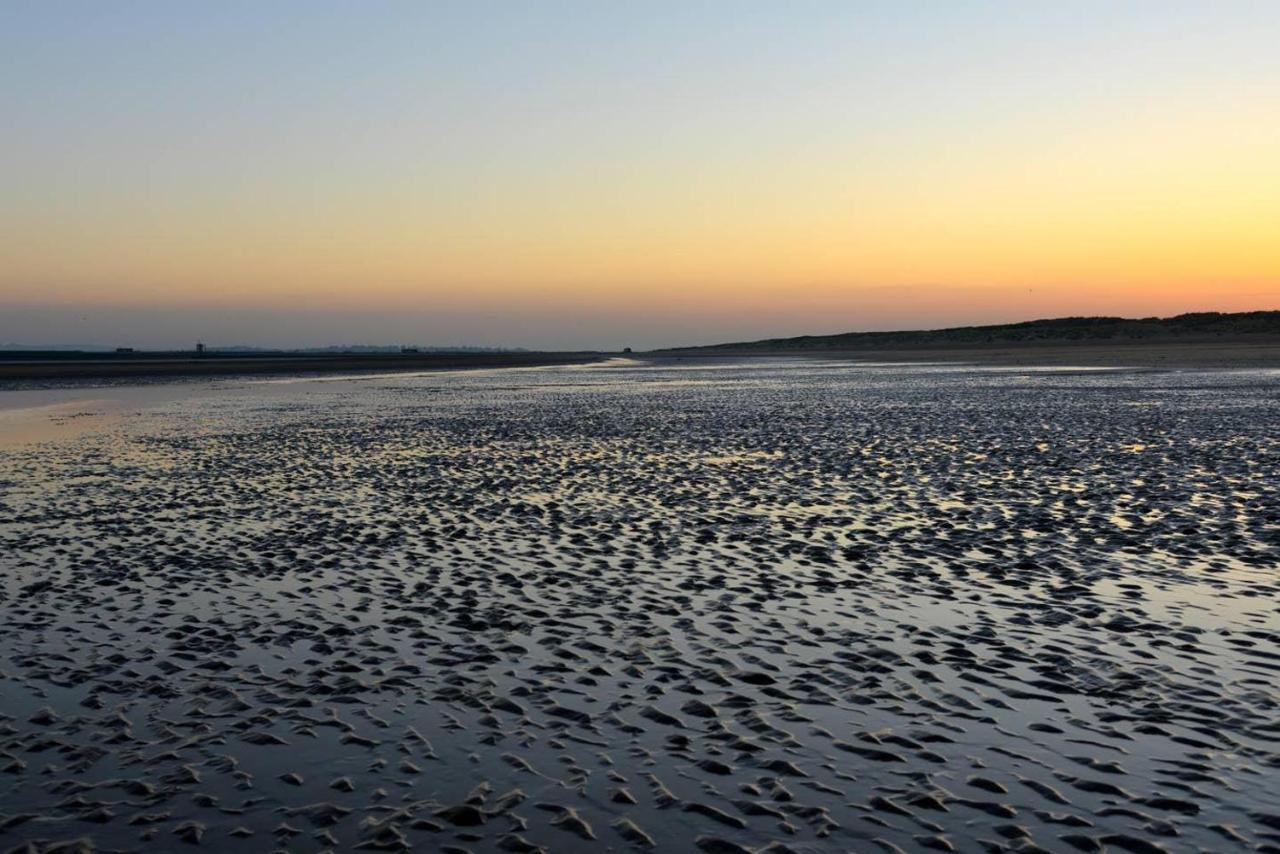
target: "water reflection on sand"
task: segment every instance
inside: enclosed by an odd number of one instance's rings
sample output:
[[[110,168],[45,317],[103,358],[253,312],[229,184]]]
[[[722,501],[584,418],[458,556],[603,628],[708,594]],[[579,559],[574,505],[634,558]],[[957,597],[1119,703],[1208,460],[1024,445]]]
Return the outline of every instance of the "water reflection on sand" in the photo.
[[[782,359],[728,364],[649,362],[450,373],[0,391],[0,668],[0,841],[92,839],[99,847],[133,849],[198,841],[217,849],[364,849],[805,851],[1070,849],[1185,850],[1275,846],[1280,643],[1279,381],[1262,372],[1049,371]]]

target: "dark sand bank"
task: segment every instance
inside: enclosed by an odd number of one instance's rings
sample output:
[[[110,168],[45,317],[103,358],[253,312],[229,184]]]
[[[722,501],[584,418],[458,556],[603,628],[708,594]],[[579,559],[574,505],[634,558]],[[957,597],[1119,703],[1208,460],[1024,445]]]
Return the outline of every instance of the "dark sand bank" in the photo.
[[[157,376],[192,376],[342,372],[414,371],[445,369],[540,366],[585,363],[600,360],[601,355],[589,352],[550,353],[546,352],[507,353],[337,354],[261,354],[226,356],[214,354],[206,356],[140,353],[132,354],[0,354],[0,380],[82,379]]]
[[[1280,368],[1280,337],[1249,336],[1240,338],[1169,342],[1121,341],[1102,343],[1036,343],[923,346],[908,347],[836,348],[797,349],[793,348],[697,348],[662,351],[651,355],[667,358],[715,360],[730,357],[781,357],[840,359],[877,362],[952,362],[978,365],[1116,367],[1183,369],[1210,368]]]

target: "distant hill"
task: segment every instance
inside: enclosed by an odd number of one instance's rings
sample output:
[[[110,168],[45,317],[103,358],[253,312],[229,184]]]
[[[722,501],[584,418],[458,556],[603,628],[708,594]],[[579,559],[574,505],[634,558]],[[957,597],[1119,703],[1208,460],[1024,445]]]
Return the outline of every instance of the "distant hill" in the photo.
[[[39,344],[35,345],[16,343],[0,343],[0,352],[23,352],[32,351],[55,352],[110,352],[115,348],[99,345],[55,344]]]
[[[471,346],[383,345],[358,344],[354,345],[334,345],[293,349],[237,345],[219,345],[211,344],[206,346],[205,354],[211,356],[216,354],[227,355],[356,354],[390,354],[408,352],[432,354],[493,354],[530,352],[524,348],[512,347]],[[117,348],[98,345],[36,345],[13,343],[0,344],[0,356],[7,354],[83,354],[115,353]],[[136,354],[163,355],[188,355],[195,351],[191,349],[181,350],[138,348],[132,348]]]
[[[1036,320],[1009,324],[926,330],[878,332],[853,332],[820,336],[805,336],[672,349],[681,351],[814,350],[846,350],[995,345],[1095,343],[1132,341],[1167,342],[1216,339],[1260,335],[1280,336],[1280,311],[1257,311],[1238,313],[1203,312],[1184,314],[1168,318],[1072,317]]]

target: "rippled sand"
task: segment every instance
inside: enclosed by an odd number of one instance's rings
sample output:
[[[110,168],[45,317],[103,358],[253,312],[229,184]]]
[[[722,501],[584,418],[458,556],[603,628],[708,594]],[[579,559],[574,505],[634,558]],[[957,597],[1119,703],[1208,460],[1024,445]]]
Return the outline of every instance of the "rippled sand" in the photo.
[[[313,382],[258,382],[84,390],[84,409],[51,398],[53,412],[90,420],[44,445],[13,441],[0,452],[0,848],[74,840],[113,850],[200,844],[219,850],[661,850],[666,851],[1089,850],[1280,850],[1280,373],[1259,371],[1179,373],[986,370],[777,361],[724,365],[629,364]]]

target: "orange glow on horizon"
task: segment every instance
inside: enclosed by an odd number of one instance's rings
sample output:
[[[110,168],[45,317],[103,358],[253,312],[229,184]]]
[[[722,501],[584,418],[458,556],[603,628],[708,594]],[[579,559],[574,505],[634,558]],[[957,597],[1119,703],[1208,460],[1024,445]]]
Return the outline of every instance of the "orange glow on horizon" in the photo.
[[[686,57],[668,79],[653,69],[680,40],[643,43],[609,85],[548,59],[528,91],[511,85],[529,70],[515,63],[484,79],[470,55],[445,69],[461,94],[434,82],[441,69],[407,63],[392,74],[362,54],[345,58],[371,77],[339,107],[304,78],[255,77],[275,101],[188,106],[181,98],[146,110],[127,97],[157,84],[128,78],[107,94],[16,145],[0,207],[0,305],[221,307],[343,310],[566,313],[686,315],[705,319],[712,339],[717,315],[789,318],[816,331],[1086,314],[1166,315],[1183,311],[1280,308],[1280,87],[1253,43],[1262,27],[1216,18],[1226,35],[1195,41],[1206,25],[1192,9],[1185,17],[1129,14],[1124,24],[1145,37],[1148,56],[1101,24],[1056,33],[1034,20],[989,22],[990,55],[959,51],[929,14],[851,13],[820,54],[799,49],[824,30],[801,28],[792,52],[771,57],[786,86],[738,62],[747,46],[773,45],[778,28],[762,25],[711,58]],[[876,26],[936,46],[910,63],[877,47]],[[1062,60],[1086,46],[1096,66],[1064,68]],[[1253,65],[1200,65],[1207,57],[1252,56]]]

